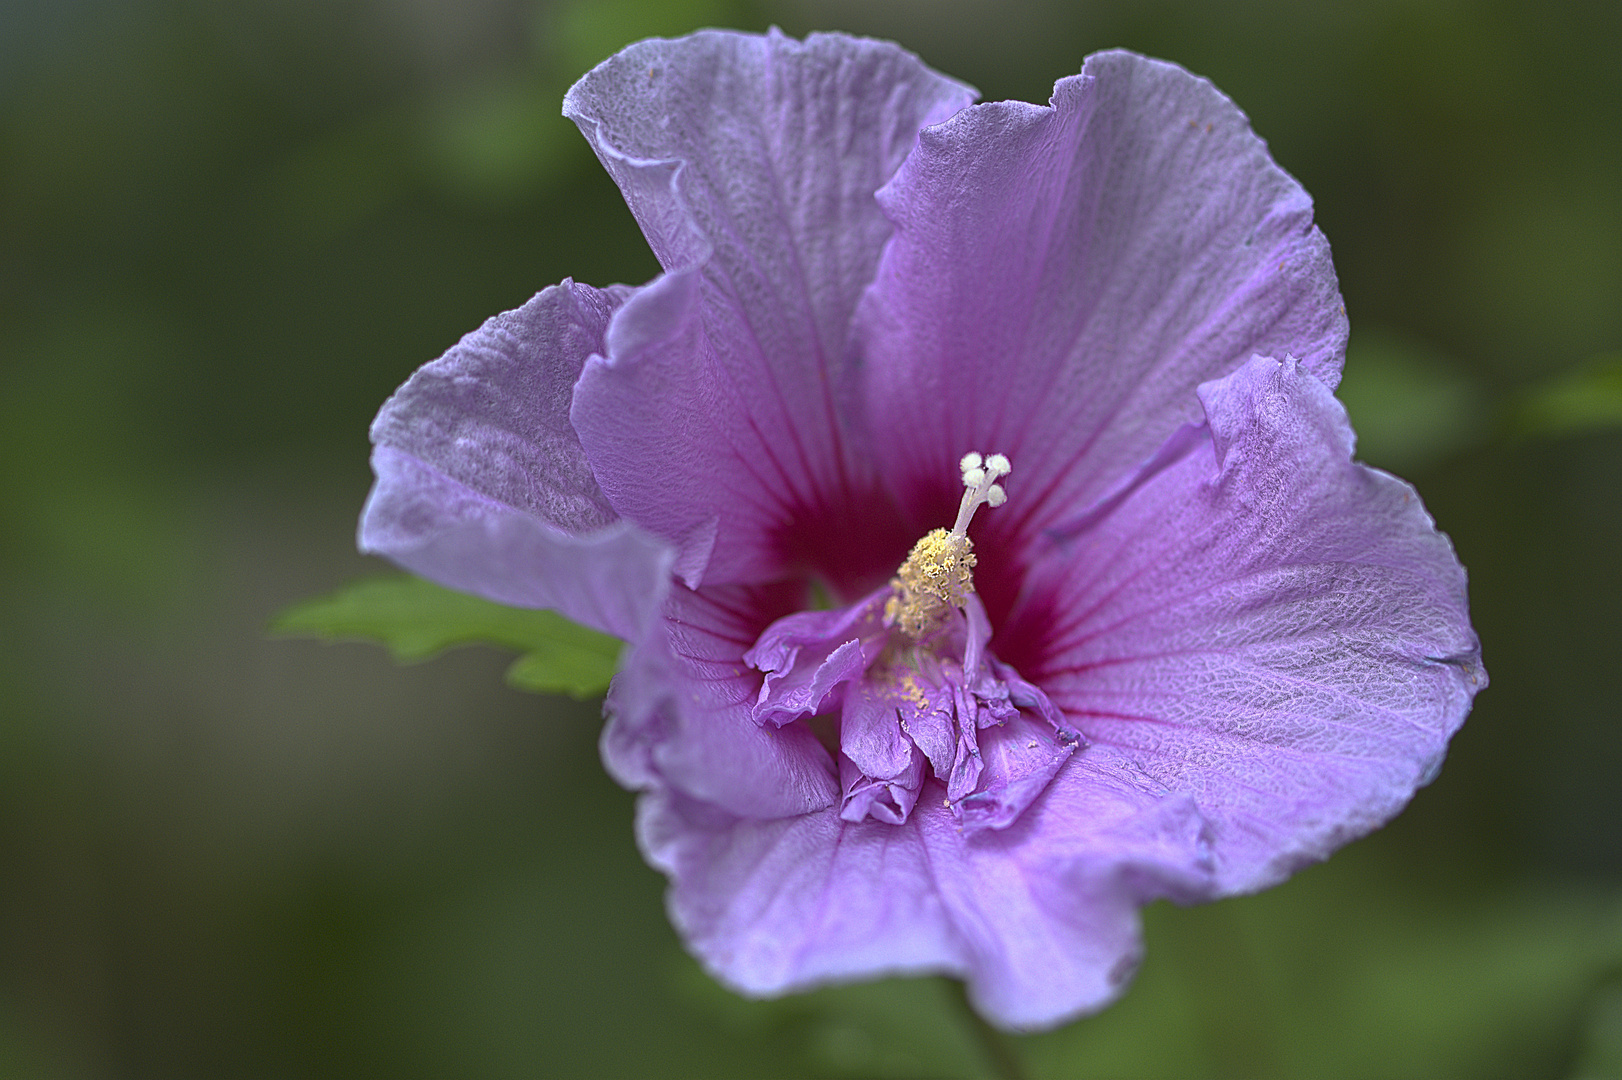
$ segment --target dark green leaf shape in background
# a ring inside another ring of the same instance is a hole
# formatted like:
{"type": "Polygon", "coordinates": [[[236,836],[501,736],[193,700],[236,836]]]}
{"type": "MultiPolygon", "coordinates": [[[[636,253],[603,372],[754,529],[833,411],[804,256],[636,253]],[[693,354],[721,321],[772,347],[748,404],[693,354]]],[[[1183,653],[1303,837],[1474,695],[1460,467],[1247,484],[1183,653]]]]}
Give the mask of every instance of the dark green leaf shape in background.
{"type": "Polygon", "coordinates": [[[270,625],[273,633],[283,636],[312,636],[332,640],[367,640],[386,645],[399,662],[418,662],[456,645],[480,643],[515,649],[521,654],[507,671],[507,682],[518,689],[588,698],[604,693],[614,672],[620,647],[618,639],[583,627],[551,611],[514,608],[448,589],[412,576],[359,580],[325,596],[302,601],[281,612],[270,625]]]}
{"type": "Polygon", "coordinates": [[[1580,369],[1534,388],[1523,397],[1513,415],[1513,426],[1517,433],[1527,435],[1564,435],[1622,426],[1622,353],[1607,353],[1594,358],[1580,369]]]}

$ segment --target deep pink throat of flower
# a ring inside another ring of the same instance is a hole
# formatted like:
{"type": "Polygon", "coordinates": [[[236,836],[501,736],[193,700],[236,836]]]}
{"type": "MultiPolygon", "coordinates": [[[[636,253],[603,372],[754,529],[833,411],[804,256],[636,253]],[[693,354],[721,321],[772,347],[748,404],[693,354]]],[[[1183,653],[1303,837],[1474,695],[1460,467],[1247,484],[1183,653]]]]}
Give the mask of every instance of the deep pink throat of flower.
{"type": "Polygon", "coordinates": [[[974,552],[965,530],[979,506],[1003,504],[1007,492],[997,481],[1012,471],[1006,456],[969,453],[960,462],[965,491],[952,529],[934,529],[916,544],[890,583],[842,611],[803,611],[775,620],[743,658],[765,676],[752,714],[757,723],[779,727],[801,720],[837,716],[823,743],[839,763],[840,820],[857,824],[869,818],[893,825],[905,825],[929,776],[946,790],[940,804],[952,812],[963,832],[1008,828],[1043,790],[1082,740],[1042,691],[989,653],[990,623],[973,587],[974,552]]]}

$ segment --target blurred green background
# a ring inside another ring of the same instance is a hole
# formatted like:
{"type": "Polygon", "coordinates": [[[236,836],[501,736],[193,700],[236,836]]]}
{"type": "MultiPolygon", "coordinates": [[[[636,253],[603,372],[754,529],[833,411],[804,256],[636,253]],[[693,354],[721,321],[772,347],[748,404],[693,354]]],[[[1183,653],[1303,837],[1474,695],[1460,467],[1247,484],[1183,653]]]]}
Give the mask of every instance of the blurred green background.
{"type": "Polygon", "coordinates": [[[1622,622],[1622,4],[1596,3],[928,0],[3,0],[0,35],[0,1077],[982,1076],[1013,1065],[1030,1077],[1596,1077],[1622,1075],[1622,715],[1615,686],[1622,622]],[[656,271],[627,211],[558,106],[571,80],[629,40],[716,24],[761,29],[775,22],[792,34],[831,27],[895,38],[991,98],[1039,100],[1090,51],[1119,44],[1175,60],[1218,83],[1312,193],[1335,254],[1354,330],[1344,391],[1367,460],[1412,478],[1471,572],[1473,610],[1493,679],[1437,781],[1393,825],[1268,894],[1197,909],[1147,910],[1148,961],[1126,1000],[1100,1016],[1041,1037],[978,1042],[950,985],[923,979],[747,1004],[715,988],[683,956],[631,838],[631,798],[608,782],[596,758],[597,704],[523,695],[502,685],[507,655],[473,648],[404,668],[375,647],[266,639],[266,621],[288,603],[382,568],[353,554],[353,523],[368,486],[366,424],[388,392],[465,332],[559,278],[640,283],[656,271]]]}

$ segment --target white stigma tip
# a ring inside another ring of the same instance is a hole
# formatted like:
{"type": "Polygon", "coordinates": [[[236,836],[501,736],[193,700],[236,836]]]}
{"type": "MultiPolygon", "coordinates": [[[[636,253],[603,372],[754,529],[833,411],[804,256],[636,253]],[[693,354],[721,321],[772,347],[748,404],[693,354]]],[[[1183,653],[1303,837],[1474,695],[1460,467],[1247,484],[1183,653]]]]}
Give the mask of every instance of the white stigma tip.
{"type": "Polygon", "coordinates": [[[1006,492],[995,480],[1012,472],[1008,456],[999,453],[984,456],[978,452],[969,452],[959,460],[965,490],[960,504],[958,516],[952,531],[953,535],[962,537],[975,510],[981,505],[1000,506],[1006,502],[1006,492]]]}

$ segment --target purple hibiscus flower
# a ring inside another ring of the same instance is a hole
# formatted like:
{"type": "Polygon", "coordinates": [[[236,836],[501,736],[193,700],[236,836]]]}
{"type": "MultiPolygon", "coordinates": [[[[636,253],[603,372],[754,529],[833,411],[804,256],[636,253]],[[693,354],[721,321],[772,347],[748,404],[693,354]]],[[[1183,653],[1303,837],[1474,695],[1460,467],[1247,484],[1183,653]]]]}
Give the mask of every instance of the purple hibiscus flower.
{"type": "Polygon", "coordinates": [[[630,46],[579,81],[564,104],[620,187],[665,271],[642,288],[558,284],[486,324],[412,377],[381,410],[360,545],[429,578],[509,604],[550,608],[630,643],[608,699],[602,756],[617,780],[640,791],[637,833],[647,859],[670,877],[669,912],[689,946],[718,978],[752,995],[886,973],[943,972],[964,978],[976,1007],[1000,1026],[1037,1029],[1101,1006],[1120,992],[1140,956],[1138,906],[1156,897],[1191,902],[1261,889],[1389,819],[1434,772],[1485,677],[1467,614],[1464,573],[1408,484],[1352,461],[1353,435],[1334,396],[1348,330],[1328,250],[1303,189],[1275,165],[1232,102],[1180,68],[1124,52],[1101,53],[1056,85],[1050,105],[985,103],[891,44],[841,37],[705,33],[630,46]]]}

